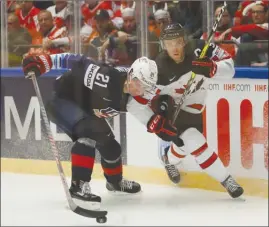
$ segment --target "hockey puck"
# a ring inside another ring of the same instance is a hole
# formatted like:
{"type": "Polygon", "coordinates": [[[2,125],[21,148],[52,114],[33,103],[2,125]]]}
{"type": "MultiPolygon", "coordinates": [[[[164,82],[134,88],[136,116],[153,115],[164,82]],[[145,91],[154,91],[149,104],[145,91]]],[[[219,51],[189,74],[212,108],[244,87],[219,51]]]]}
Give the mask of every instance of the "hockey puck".
{"type": "Polygon", "coordinates": [[[97,217],[96,219],[97,223],[101,223],[100,224],[108,222],[107,221],[107,217],[105,216],[101,217],[97,217]]]}

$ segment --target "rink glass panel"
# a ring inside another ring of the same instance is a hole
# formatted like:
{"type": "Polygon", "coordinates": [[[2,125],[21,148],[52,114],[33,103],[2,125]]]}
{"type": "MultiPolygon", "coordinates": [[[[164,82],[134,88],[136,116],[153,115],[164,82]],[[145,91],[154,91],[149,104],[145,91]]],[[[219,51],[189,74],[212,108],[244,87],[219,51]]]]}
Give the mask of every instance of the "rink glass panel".
{"type": "MultiPolygon", "coordinates": [[[[7,1],[1,1],[1,68],[3,68],[1,76],[1,151],[2,149],[1,157],[33,159],[53,159],[46,137],[37,102],[31,81],[25,80],[20,67],[23,54],[30,48],[40,48],[42,45],[36,45],[28,44],[24,42],[12,44],[9,38],[9,29],[10,23],[8,19],[8,6],[7,1]]],[[[132,54],[133,58],[144,56],[154,58],[161,49],[158,40],[158,36],[154,36],[150,30],[150,24],[154,18],[153,7],[149,1],[135,1],[135,9],[136,31],[132,33],[132,54]],[[147,17],[150,13],[153,17],[147,17]]],[[[181,1],[179,2],[169,1],[166,6],[173,12],[173,16],[178,22],[185,23],[187,18],[180,18],[180,13],[176,13],[180,7],[187,8],[199,13],[192,14],[197,17],[195,21],[198,27],[190,29],[189,35],[197,32],[194,38],[198,38],[204,32],[209,33],[214,22],[214,7],[221,2],[207,1],[181,1]],[[196,31],[200,28],[200,33],[196,31]]],[[[95,48],[86,43],[82,42],[80,31],[84,23],[82,16],[80,12],[82,2],[78,1],[68,1],[72,14],[69,24],[69,34],[74,39],[70,47],[71,52],[80,54],[100,56],[100,47],[95,48]]],[[[115,131],[115,136],[122,146],[123,160],[125,164],[127,163],[126,144],[126,118],[125,113],[110,121],[115,131]]],[[[63,160],[69,160],[70,156],[70,148],[72,144],[69,138],[53,125],[52,127],[56,135],[57,144],[63,160]]],[[[50,97],[54,78],[63,72],[60,70],[52,70],[51,76],[40,78],[39,83],[44,100],[45,101],[50,97]]],[[[112,53],[106,52],[104,61],[108,62],[114,58],[115,62],[120,58],[124,60],[127,50],[127,57],[129,49],[125,47],[112,53]]],[[[240,46],[248,52],[256,49],[257,43],[245,43],[240,46]]],[[[229,9],[233,14],[237,8],[238,2],[234,1],[228,1],[229,9]]],[[[267,50],[268,43],[260,41],[260,49],[267,50]]],[[[123,62],[123,66],[130,66],[131,61],[127,62],[123,62]]],[[[155,6],[155,13],[159,7],[155,6]]],[[[40,3],[45,1],[37,1],[40,3]]]]}

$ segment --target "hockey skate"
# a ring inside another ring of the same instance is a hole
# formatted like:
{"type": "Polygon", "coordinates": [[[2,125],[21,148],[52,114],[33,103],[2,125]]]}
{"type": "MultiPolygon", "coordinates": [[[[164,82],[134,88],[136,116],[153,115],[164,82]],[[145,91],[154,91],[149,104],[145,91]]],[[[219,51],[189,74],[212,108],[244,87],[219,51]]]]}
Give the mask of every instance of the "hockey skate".
{"type": "Polygon", "coordinates": [[[159,156],[161,156],[161,160],[163,163],[166,171],[169,178],[174,184],[178,184],[180,181],[180,174],[176,166],[172,164],[170,164],[168,158],[167,154],[169,149],[169,145],[168,147],[164,148],[164,152],[159,156]]]}
{"type": "Polygon", "coordinates": [[[89,183],[90,182],[78,181],[72,181],[72,182],[71,186],[69,190],[72,198],[75,200],[76,204],[80,206],[85,209],[93,210],[97,210],[100,209],[101,197],[91,193],[91,189],[89,183]]]}
{"type": "Polygon", "coordinates": [[[113,183],[113,184],[109,182],[106,183],[106,187],[108,191],[113,192],[120,192],[124,193],[133,194],[137,193],[141,191],[141,187],[139,183],[133,181],[125,180],[127,179],[122,179],[121,181],[117,183],[113,183]]]}
{"type": "Polygon", "coordinates": [[[237,198],[241,196],[244,192],[243,188],[235,181],[231,175],[229,175],[226,179],[226,180],[221,183],[223,186],[227,191],[232,198],[237,198]]]}

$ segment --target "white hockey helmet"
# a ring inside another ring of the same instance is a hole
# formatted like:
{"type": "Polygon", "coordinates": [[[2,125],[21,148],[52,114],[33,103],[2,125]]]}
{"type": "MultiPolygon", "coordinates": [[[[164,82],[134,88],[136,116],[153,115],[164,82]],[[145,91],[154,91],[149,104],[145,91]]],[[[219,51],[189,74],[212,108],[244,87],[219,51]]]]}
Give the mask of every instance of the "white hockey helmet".
{"type": "Polygon", "coordinates": [[[142,82],[143,85],[149,89],[152,89],[156,85],[158,77],[158,69],[156,64],[155,61],[148,59],[150,58],[145,57],[141,57],[141,58],[136,59],[131,66],[128,72],[130,79],[138,78],[137,79],[142,82]]]}

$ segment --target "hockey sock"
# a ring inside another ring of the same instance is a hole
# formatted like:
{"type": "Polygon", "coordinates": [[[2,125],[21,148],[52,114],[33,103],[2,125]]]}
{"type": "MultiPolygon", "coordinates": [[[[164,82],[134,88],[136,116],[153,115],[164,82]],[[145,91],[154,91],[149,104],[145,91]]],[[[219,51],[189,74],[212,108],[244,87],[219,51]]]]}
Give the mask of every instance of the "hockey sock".
{"type": "Polygon", "coordinates": [[[179,147],[178,147],[174,144],[172,144],[169,149],[168,154],[167,152],[168,159],[170,164],[176,165],[180,163],[182,159],[184,159],[186,156],[185,152],[179,147]]]}
{"type": "Polygon", "coordinates": [[[101,163],[104,173],[104,175],[107,181],[113,184],[116,183],[120,182],[122,179],[122,160],[120,156],[119,158],[113,161],[107,160],[106,160],[103,158],[101,158],[101,163]]]}
{"type": "Polygon", "coordinates": [[[223,182],[229,175],[229,174],[227,170],[224,166],[222,162],[219,158],[217,154],[209,147],[207,143],[204,143],[201,147],[191,153],[195,158],[196,161],[205,172],[209,175],[215,179],[220,182],[223,182]]]}
{"type": "Polygon", "coordinates": [[[119,143],[113,138],[111,138],[103,144],[102,145],[98,144],[97,148],[101,155],[101,165],[103,169],[105,178],[108,182],[113,184],[116,183],[120,182],[122,178],[122,164],[121,151],[121,147],[119,143]]]}
{"type": "Polygon", "coordinates": [[[88,145],[85,141],[88,139],[84,138],[81,138],[76,141],[71,150],[71,154],[72,172],[72,181],[82,180],[83,181],[89,182],[91,179],[91,177],[93,169],[95,157],[95,148],[88,145]]]}

